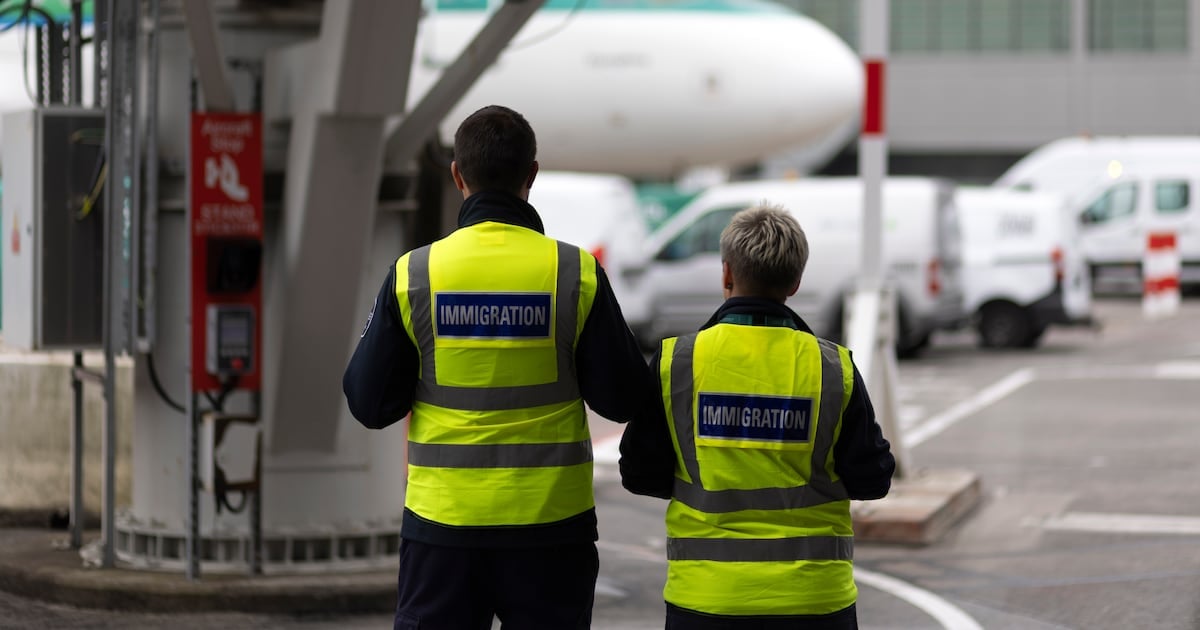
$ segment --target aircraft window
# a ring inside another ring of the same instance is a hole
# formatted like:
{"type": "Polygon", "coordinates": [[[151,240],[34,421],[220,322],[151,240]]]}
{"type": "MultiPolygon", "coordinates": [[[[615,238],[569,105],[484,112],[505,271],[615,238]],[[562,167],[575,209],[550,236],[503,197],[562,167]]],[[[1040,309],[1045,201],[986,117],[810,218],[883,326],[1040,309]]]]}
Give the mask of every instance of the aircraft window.
{"type": "Polygon", "coordinates": [[[1124,183],[1111,187],[1085,210],[1083,215],[1086,222],[1095,223],[1103,223],[1121,217],[1133,215],[1136,209],[1137,185],[1133,183],[1124,183]]]}
{"type": "Polygon", "coordinates": [[[1189,191],[1188,182],[1184,180],[1157,181],[1155,188],[1156,211],[1166,214],[1186,212],[1189,205],[1189,191]]]}
{"type": "Polygon", "coordinates": [[[656,258],[660,260],[681,260],[700,254],[720,253],[719,242],[721,233],[735,213],[743,208],[739,206],[734,208],[714,210],[700,217],[666,245],[656,258]]]}

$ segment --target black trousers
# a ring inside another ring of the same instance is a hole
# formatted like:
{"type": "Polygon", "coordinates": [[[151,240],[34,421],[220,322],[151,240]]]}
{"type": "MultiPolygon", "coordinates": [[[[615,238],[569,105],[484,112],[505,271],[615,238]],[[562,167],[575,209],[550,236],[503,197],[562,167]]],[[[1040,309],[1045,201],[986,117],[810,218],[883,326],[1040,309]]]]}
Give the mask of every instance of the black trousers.
{"type": "Polygon", "coordinates": [[[590,628],[596,578],[598,574],[598,554],[594,543],[522,548],[482,548],[448,547],[403,540],[401,545],[395,630],[490,630],[494,616],[500,619],[503,630],[569,630],[590,628]]]}
{"type": "Polygon", "coordinates": [[[852,605],[839,611],[825,615],[803,616],[734,616],[712,615],[677,607],[667,602],[666,630],[858,630],[856,606],[852,605]]]}

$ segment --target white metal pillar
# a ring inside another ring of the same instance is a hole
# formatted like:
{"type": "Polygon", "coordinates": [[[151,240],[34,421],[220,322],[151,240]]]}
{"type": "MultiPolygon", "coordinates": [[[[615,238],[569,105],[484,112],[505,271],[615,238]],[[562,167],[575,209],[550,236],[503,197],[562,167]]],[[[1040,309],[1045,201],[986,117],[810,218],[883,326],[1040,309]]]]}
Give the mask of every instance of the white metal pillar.
{"type": "Polygon", "coordinates": [[[330,453],[336,449],[337,421],[343,406],[340,379],[347,351],[347,331],[354,329],[360,315],[354,307],[359,299],[359,282],[370,248],[381,174],[386,119],[404,110],[420,6],[420,2],[358,2],[331,0],[325,3],[320,36],[295,89],[285,187],[282,231],[266,301],[264,327],[264,412],[270,452],[277,454],[307,452],[330,453]]]}
{"type": "MultiPolygon", "coordinates": [[[[337,419],[345,404],[339,386],[348,350],[343,332],[353,330],[363,317],[356,280],[363,273],[370,233],[374,224],[378,184],[384,157],[406,164],[437,130],[437,125],[541,5],[543,0],[504,3],[415,108],[388,132],[384,117],[402,112],[414,47],[407,45],[400,60],[395,41],[413,42],[420,3],[354,3],[328,2],[317,49],[300,51],[317,67],[314,78],[294,108],[285,199],[281,269],[268,303],[264,395],[270,450],[275,455],[334,451],[337,419]],[[397,34],[396,25],[402,23],[412,29],[397,34]]],[[[381,278],[382,269],[365,272],[381,278]]]]}
{"type": "Polygon", "coordinates": [[[849,298],[847,330],[848,344],[870,390],[876,414],[897,461],[897,478],[911,473],[911,464],[899,430],[895,344],[897,319],[894,293],[886,286],[883,258],[882,225],[882,192],[887,173],[887,144],[885,132],[885,95],[889,18],[889,0],[860,0],[860,30],[859,51],[864,63],[866,86],[859,150],[859,169],[864,192],[860,273],[856,292],[849,298]]]}

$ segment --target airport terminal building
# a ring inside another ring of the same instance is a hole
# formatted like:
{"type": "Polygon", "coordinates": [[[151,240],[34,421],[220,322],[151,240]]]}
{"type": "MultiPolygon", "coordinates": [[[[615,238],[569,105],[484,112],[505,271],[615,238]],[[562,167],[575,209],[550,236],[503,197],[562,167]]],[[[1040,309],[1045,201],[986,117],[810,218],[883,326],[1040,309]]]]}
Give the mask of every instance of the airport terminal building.
{"type": "MultiPolygon", "coordinates": [[[[1200,0],[900,0],[891,2],[887,124],[892,173],[942,174],[964,181],[990,181],[1019,157],[1050,140],[1070,135],[1200,134],[1200,0]]],[[[842,0],[780,0],[829,26],[853,46],[857,39],[859,3],[842,0]]],[[[853,143],[825,169],[832,174],[856,171],[853,143]]]]}

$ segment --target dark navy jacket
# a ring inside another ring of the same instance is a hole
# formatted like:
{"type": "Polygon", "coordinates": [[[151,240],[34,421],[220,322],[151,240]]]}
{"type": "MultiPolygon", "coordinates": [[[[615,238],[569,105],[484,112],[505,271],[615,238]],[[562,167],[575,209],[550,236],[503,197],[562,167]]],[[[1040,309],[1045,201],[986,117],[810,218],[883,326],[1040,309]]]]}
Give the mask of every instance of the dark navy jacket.
{"type": "MultiPolygon", "coordinates": [[[[382,429],[404,418],[411,409],[420,368],[419,353],[404,329],[396,298],[394,264],[389,270],[343,378],[343,388],[351,413],[367,428],[382,429]]],[[[596,264],[597,294],[576,345],[576,371],[582,398],[595,413],[617,422],[629,422],[644,402],[652,380],[642,354],[623,317],[603,268],[596,264]]],[[[597,539],[597,523],[594,509],[560,522],[536,526],[474,527],[449,526],[425,520],[406,509],[402,529],[403,538],[439,545],[482,547],[554,545],[593,541],[597,539]]],[[[487,221],[500,222],[545,232],[541,220],[532,206],[517,197],[495,191],[472,194],[461,206],[458,222],[460,228],[487,221]]]]}
{"type": "MultiPolygon", "coordinates": [[[[853,391],[843,414],[841,431],[834,447],[834,467],[851,499],[874,499],[887,495],[895,468],[895,460],[878,424],[861,375],[855,366],[853,391]]],[[[656,401],[645,406],[648,410],[627,426],[620,445],[620,469],[623,485],[633,493],[669,499],[672,493],[676,458],[663,405],[659,372],[661,357],[658,352],[651,362],[653,373],[652,378],[657,384],[656,401]]],[[[731,298],[725,302],[701,329],[710,328],[728,315],[749,315],[755,325],[767,325],[766,318],[790,319],[800,331],[812,333],[808,325],[786,305],[766,299],[750,298],[731,298]]]]}

